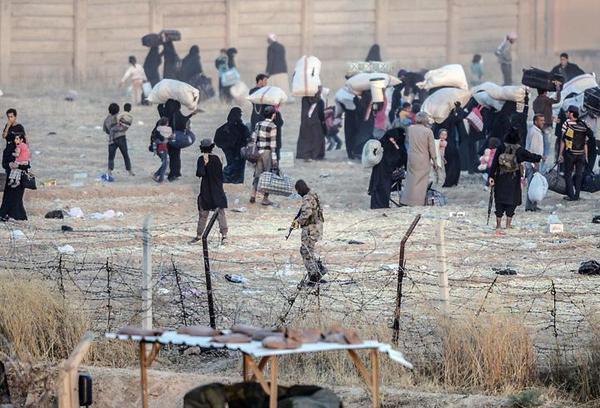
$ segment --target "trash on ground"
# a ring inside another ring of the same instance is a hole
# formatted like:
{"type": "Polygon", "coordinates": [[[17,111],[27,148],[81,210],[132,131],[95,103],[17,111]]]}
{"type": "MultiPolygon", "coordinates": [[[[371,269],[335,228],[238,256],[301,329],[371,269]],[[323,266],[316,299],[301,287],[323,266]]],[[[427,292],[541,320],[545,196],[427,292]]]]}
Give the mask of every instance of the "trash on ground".
{"type": "Polygon", "coordinates": [[[588,275],[600,275],[600,263],[594,260],[589,260],[591,261],[582,262],[582,263],[579,268],[578,272],[579,274],[588,275]]]}
{"type": "Polygon", "coordinates": [[[64,214],[62,210],[52,210],[45,214],[45,218],[48,219],[62,219],[64,218],[64,214]]]}
{"type": "Polygon", "coordinates": [[[248,281],[245,277],[238,275],[233,275],[225,274],[225,276],[224,276],[227,281],[234,283],[240,283],[244,284],[248,283],[248,281]]]}
{"type": "Polygon", "coordinates": [[[73,90],[69,90],[66,96],[65,97],[65,101],[69,101],[71,102],[75,101],[78,97],[78,95],[77,91],[73,90]]]}
{"type": "Polygon", "coordinates": [[[232,208],[230,211],[238,213],[243,213],[247,212],[247,208],[245,207],[241,207],[237,208],[232,208]]]}
{"type": "Polygon", "coordinates": [[[364,243],[364,242],[356,240],[352,240],[354,239],[348,241],[348,244],[353,245],[363,245],[364,243]]]}
{"type": "Polygon", "coordinates": [[[24,233],[20,230],[16,229],[17,230],[12,230],[10,231],[10,235],[11,239],[15,240],[26,239],[26,237],[24,233]]]}
{"type": "Polygon", "coordinates": [[[514,269],[508,268],[502,269],[496,268],[492,268],[493,272],[494,270],[497,275],[517,275],[517,273],[514,269]]]}
{"type": "Polygon", "coordinates": [[[85,172],[81,172],[77,173],[74,173],[73,175],[73,179],[86,179],[88,176],[89,175],[85,172]]]}
{"type": "Polygon", "coordinates": [[[596,215],[598,216],[594,216],[592,220],[592,223],[599,224],[600,224],[600,215],[596,215]]]}
{"type": "Polygon", "coordinates": [[[564,229],[562,222],[561,222],[556,214],[551,214],[548,218],[548,233],[554,234],[559,233],[563,233],[564,229]]]}
{"type": "Polygon", "coordinates": [[[74,231],[73,228],[67,225],[62,225],[61,227],[61,231],[64,232],[72,232],[74,231]]]}
{"type": "Polygon", "coordinates": [[[74,207],[70,209],[69,209],[67,213],[68,216],[74,218],[83,218],[84,216],[84,214],[82,210],[78,207],[74,207]]]}
{"type": "Polygon", "coordinates": [[[113,176],[106,174],[102,174],[100,178],[101,181],[110,182],[114,182],[115,180],[113,176]]]}
{"type": "Polygon", "coordinates": [[[117,217],[123,217],[124,214],[121,212],[115,212],[115,211],[111,209],[102,213],[96,212],[92,213],[89,217],[92,219],[99,220],[106,220],[111,219],[117,217]]]}
{"type": "Polygon", "coordinates": [[[67,244],[67,245],[60,246],[57,248],[59,253],[64,254],[74,254],[75,251],[73,247],[72,246],[67,244]]]}
{"type": "Polygon", "coordinates": [[[331,176],[329,173],[323,173],[318,176],[321,178],[327,178],[331,176]]]}

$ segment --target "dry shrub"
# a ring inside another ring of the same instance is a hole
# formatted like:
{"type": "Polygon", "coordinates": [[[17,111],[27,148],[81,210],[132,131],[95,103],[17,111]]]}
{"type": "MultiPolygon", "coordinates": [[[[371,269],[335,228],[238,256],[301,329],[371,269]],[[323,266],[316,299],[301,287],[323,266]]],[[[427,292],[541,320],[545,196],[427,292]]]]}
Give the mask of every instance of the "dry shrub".
{"type": "Polygon", "coordinates": [[[524,325],[516,320],[506,317],[487,316],[462,320],[445,320],[440,322],[440,333],[442,340],[442,360],[440,376],[441,382],[447,387],[468,390],[480,390],[493,393],[525,388],[535,382],[536,368],[536,358],[532,338],[524,325]]]}

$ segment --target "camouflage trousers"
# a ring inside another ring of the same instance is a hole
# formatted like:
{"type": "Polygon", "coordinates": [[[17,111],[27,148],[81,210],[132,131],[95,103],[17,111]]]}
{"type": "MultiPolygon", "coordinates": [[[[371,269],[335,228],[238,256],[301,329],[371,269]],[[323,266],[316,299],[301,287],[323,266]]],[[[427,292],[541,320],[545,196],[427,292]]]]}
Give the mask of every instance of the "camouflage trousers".
{"type": "Polygon", "coordinates": [[[317,242],[321,239],[322,231],[322,224],[318,225],[310,225],[302,229],[300,253],[302,257],[305,267],[308,273],[309,280],[316,282],[320,279],[321,275],[318,259],[315,252],[317,242]]]}

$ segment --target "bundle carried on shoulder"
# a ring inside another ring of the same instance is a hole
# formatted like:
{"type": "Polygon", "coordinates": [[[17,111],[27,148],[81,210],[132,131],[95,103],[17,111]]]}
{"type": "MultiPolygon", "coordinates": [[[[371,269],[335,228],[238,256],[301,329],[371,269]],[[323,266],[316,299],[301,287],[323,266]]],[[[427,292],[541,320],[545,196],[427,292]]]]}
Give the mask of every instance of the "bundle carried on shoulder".
{"type": "Polygon", "coordinates": [[[495,109],[496,111],[500,111],[504,105],[505,101],[498,100],[493,98],[485,91],[480,91],[473,93],[473,97],[477,102],[477,103],[485,107],[495,109]]]}
{"type": "Polygon", "coordinates": [[[384,73],[360,73],[353,76],[346,81],[346,85],[350,87],[353,91],[357,92],[361,92],[366,91],[371,89],[371,80],[379,80],[383,81],[384,87],[400,85],[401,81],[397,77],[384,73]]]}
{"type": "Polygon", "coordinates": [[[165,103],[170,99],[176,100],[191,111],[195,111],[197,109],[199,100],[199,90],[196,88],[186,83],[177,80],[169,79],[163,79],[154,86],[147,98],[149,102],[158,104],[165,103]]]}
{"type": "Polygon", "coordinates": [[[566,97],[572,94],[580,94],[591,88],[599,87],[595,76],[590,74],[584,74],[575,77],[570,80],[564,84],[562,89],[561,94],[566,97]]]}
{"type": "Polygon", "coordinates": [[[320,76],[321,62],[317,57],[304,55],[297,61],[292,80],[292,94],[299,97],[310,96],[314,96],[318,91],[321,84],[320,76]]]}
{"type": "Polygon", "coordinates": [[[275,86],[265,86],[260,88],[248,96],[248,100],[254,104],[269,105],[279,105],[287,101],[287,96],[284,91],[280,88],[275,86]]]}
{"type": "Polygon", "coordinates": [[[364,168],[371,168],[375,166],[380,163],[383,157],[383,149],[380,141],[375,139],[371,139],[366,142],[363,148],[361,162],[364,168]]]}
{"type": "Polygon", "coordinates": [[[474,94],[481,91],[485,91],[491,97],[496,100],[505,101],[524,102],[527,92],[526,88],[523,86],[500,86],[494,83],[490,82],[485,82],[471,89],[474,94]]]}
{"type": "Polygon", "coordinates": [[[362,73],[389,73],[394,64],[393,62],[371,61],[351,61],[346,63],[346,75],[351,76],[362,73]]]}
{"type": "Polygon", "coordinates": [[[563,82],[564,80],[561,75],[556,75],[546,71],[533,67],[528,69],[523,69],[522,84],[529,87],[542,90],[549,91],[555,91],[555,86],[553,81],[558,81],[563,82]]]}
{"type": "Polygon", "coordinates": [[[421,107],[421,111],[430,115],[436,123],[441,123],[446,120],[455,106],[455,102],[460,102],[463,107],[467,104],[472,95],[470,91],[456,88],[443,88],[426,98],[421,107]]]}
{"type": "Polygon", "coordinates": [[[151,33],[143,36],[141,40],[142,41],[142,45],[146,47],[158,47],[162,43],[160,35],[155,33],[151,33]]]}
{"type": "Polygon", "coordinates": [[[453,87],[468,90],[468,85],[466,75],[461,64],[449,64],[437,69],[428,71],[425,75],[423,81],[416,84],[419,88],[427,90],[442,87],[453,87]]]}
{"type": "Polygon", "coordinates": [[[353,110],[357,109],[354,103],[354,98],[356,95],[352,91],[350,87],[344,86],[337,91],[335,95],[335,99],[336,103],[342,104],[346,109],[353,110]]]}

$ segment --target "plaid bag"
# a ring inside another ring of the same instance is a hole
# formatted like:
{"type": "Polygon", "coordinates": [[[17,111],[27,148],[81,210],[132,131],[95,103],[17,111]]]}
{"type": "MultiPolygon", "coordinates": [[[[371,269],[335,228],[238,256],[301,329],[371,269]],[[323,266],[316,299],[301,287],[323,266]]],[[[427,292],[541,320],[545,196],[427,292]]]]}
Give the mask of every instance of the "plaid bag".
{"type": "Polygon", "coordinates": [[[443,206],[447,205],[448,201],[446,196],[442,193],[436,190],[429,188],[427,191],[426,197],[426,201],[425,205],[428,206],[443,206]]]}
{"type": "Polygon", "coordinates": [[[262,193],[267,193],[275,195],[290,196],[293,192],[294,188],[294,184],[292,178],[288,176],[282,174],[278,174],[271,172],[264,172],[259,176],[258,186],[258,190],[262,193]]]}

